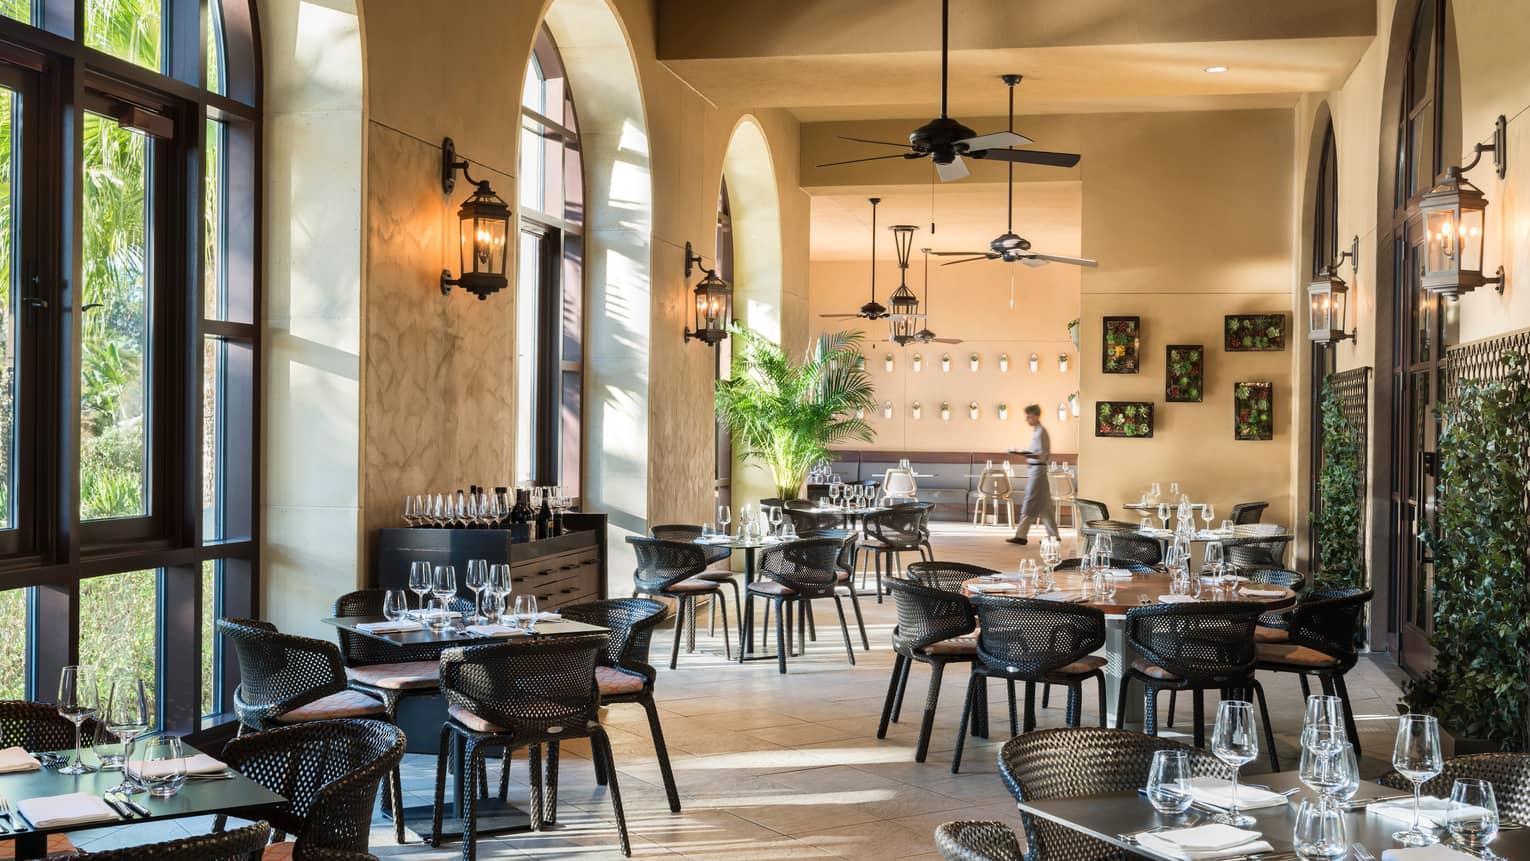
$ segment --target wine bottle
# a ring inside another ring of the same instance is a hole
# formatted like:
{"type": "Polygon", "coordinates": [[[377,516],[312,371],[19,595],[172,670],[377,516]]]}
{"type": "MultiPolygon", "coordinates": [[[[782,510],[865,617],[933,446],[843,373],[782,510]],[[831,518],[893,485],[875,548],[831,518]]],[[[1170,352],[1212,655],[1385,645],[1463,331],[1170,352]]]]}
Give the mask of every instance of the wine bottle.
{"type": "Polygon", "coordinates": [[[531,533],[533,514],[529,501],[529,491],[523,488],[515,490],[515,503],[512,509],[510,518],[512,534],[512,542],[523,542],[533,539],[531,533]]]}
{"type": "Polygon", "coordinates": [[[535,520],[536,536],[539,541],[553,536],[552,512],[545,492],[541,501],[541,505],[536,513],[535,520]]]}

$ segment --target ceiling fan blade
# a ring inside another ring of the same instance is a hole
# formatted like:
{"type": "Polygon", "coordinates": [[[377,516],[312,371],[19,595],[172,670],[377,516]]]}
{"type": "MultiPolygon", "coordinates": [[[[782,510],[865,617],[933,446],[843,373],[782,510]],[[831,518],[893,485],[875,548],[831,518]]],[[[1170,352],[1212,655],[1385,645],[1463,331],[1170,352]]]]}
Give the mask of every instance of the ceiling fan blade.
{"type": "Polygon", "coordinates": [[[1025,257],[1019,259],[1019,262],[1026,266],[1034,268],[1047,265],[1050,261],[1033,257],[1025,257]]]}
{"type": "Polygon", "coordinates": [[[941,264],[943,266],[948,266],[968,262],[983,260],[997,259],[997,255],[986,255],[977,256],[956,260],[941,264]]]}
{"type": "Polygon", "coordinates": [[[1021,146],[1035,143],[1032,139],[1014,132],[1005,131],[977,136],[956,142],[957,145],[965,145],[969,151],[976,151],[1015,146],[1021,146]]]}
{"type": "Polygon", "coordinates": [[[819,316],[823,318],[854,318],[861,317],[864,315],[858,314],[837,313],[833,314],[820,314],[819,316]]]}
{"type": "Polygon", "coordinates": [[[944,182],[959,180],[970,175],[970,171],[961,157],[957,155],[950,164],[936,163],[936,169],[940,179],[944,182]]]}
{"type": "Polygon", "coordinates": [[[959,344],[964,342],[960,339],[948,338],[931,338],[929,342],[947,344],[959,344]]]}
{"type": "Polygon", "coordinates": [[[868,157],[815,165],[820,168],[855,163],[898,158],[917,158],[917,155],[910,153],[908,154],[895,154],[876,157],[868,157]]]}
{"type": "Polygon", "coordinates": [[[907,143],[898,143],[840,135],[839,138],[844,140],[879,145],[890,146],[907,149],[911,146],[907,143]]]}
{"type": "Polygon", "coordinates": [[[989,149],[981,151],[973,151],[968,153],[970,157],[1060,167],[1072,167],[1077,165],[1081,158],[1079,154],[1034,150],[989,149]]]}
{"type": "Polygon", "coordinates": [[[986,255],[990,252],[982,252],[974,251],[970,252],[948,251],[932,251],[927,252],[933,256],[969,256],[986,255]]]}
{"type": "Polygon", "coordinates": [[[1088,267],[1097,267],[1098,263],[1096,260],[1084,258],[1033,252],[1029,252],[1029,257],[1043,261],[1064,263],[1088,267]]]}

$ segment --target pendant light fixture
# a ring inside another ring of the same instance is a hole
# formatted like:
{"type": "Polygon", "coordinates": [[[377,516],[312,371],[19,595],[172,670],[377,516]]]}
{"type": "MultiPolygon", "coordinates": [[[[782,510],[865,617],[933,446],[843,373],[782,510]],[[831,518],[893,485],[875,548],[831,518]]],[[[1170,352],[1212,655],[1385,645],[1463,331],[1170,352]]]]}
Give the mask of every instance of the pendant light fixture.
{"type": "Polygon", "coordinates": [[[906,284],[906,274],[908,267],[913,233],[918,229],[911,225],[901,224],[890,227],[894,236],[895,248],[900,274],[900,285],[891,295],[889,302],[890,310],[890,339],[901,347],[916,341],[920,318],[918,298],[906,284]]]}

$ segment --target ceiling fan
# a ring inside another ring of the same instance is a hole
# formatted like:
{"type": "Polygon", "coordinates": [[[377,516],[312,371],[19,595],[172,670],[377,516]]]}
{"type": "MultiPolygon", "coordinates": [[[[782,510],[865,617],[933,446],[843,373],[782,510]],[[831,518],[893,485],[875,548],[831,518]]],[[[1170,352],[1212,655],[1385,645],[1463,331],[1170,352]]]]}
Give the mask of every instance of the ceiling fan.
{"type": "MultiPolygon", "coordinates": [[[[894,292],[890,300],[895,306],[892,312],[876,300],[876,208],[882,199],[874,197],[869,199],[872,209],[871,299],[854,313],[843,313],[821,314],[823,318],[862,318],[870,320],[889,318],[895,322],[922,316],[917,313],[917,299],[913,300],[915,306],[910,312],[907,300],[914,297],[905,284],[900,284],[899,290],[894,292]]],[[[907,248],[911,243],[911,237],[915,227],[908,225],[896,225],[891,228],[895,235],[901,270],[907,270],[907,248]]]]}
{"type": "Polygon", "coordinates": [[[933,331],[928,328],[928,277],[929,255],[933,252],[928,248],[922,248],[921,251],[924,256],[924,307],[926,323],[925,327],[913,334],[913,341],[920,343],[931,343],[954,344],[962,343],[962,339],[946,338],[939,338],[933,331]]]}
{"type": "Polygon", "coordinates": [[[1009,131],[980,135],[947,114],[948,91],[949,17],[949,0],[942,0],[941,73],[941,115],[910,133],[908,144],[841,136],[843,140],[909,149],[904,153],[853,159],[817,165],[823,167],[894,158],[915,159],[930,157],[942,181],[960,180],[970,173],[961,156],[1071,168],[1080,161],[1078,154],[1031,150],[1014,150],[1014,146],[1032,144],[1032,139],[1014,132],[1012,115],[1009,131]]]}
{"type": "MultiPolygon", "coordinates": [[[[1034,267],[1056,262],[1089,267],[1097,267],[1097,261],[1091,259],[1042,253],[1031,250],[1031,243],[1013,231],[1013,202],[1014,188],[1013,163],[1009,163],[1008,170],[1007,209],[1008,217],[1006,232],[990,242],[988,251],[931,251],[935,256],[955,256],[965,258],[942,264],[950,265],[981,260],[1002,260],[1007,263],[1019,262],[1034,267]]],[[[1021,79],[1019,74],[1007,74],[1000,77],[1009,89],[1009,121],[1012,128],[1014,120],[1014,89],[1021,79]]],[[[1013,150],[1000,150],[1006,153],[1013,150]]]]}

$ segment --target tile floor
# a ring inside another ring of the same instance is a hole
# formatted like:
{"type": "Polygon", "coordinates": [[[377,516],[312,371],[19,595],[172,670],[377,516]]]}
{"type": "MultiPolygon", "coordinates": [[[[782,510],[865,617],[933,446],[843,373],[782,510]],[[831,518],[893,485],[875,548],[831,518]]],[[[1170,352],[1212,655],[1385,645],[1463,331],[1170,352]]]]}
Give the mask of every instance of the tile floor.
{"type": "MultiPolygon", "coordinates": [[[[771,661],[740,665],[723,660],[721,640],[698,636],[698,654],[682,654],[677,671],[662,670],[658,687],[659,705],[684,810],[669,813],[641,707],[613,706],[606,721],[613,743],[634,857],[709,859],[936,859],[931,834],[939,823],[956,818],[993,818],[1019,825],[1013,802],[997,776],[996,753],[1007,736],[995,684],[992,740],[969,739],[960,775],[952,775],[949,765],[966,674],[947,674],[927,763],[913,762],[918,716],[929,676],[922,667],[913,672],[902,721],[881,741],[874,737],[893,659],[888,643],[893,607],[863,598],[872,652],[857,651],[857,666],[848,666],[839,634],[827,619],[804,657],[791,659],[788,676],[780,676],[771,661]]],[[[608,795],[594,783],[586,744],[565,744],[558,827],[547,832],[480,839],[479,858],[619,859],[608,795]]],[[[1390,750],[1401,675],[1387,655],[1366,656],[1348,678],[1362,737],[1365,776],[1381,773],[1390,750]]],[[[937,524],[936,555],[1007,568],[1037,549],[1004,544],[1007,530],[937,524]]],[[[1264,678],[1284,765],[1293,768],[1302,699],[1295,677],[1264,678]]],[[[203,820],[190,820],[156,829],[143,826],[80,832],[76,841],[92,850],[206,830],[203,820]]],[[[395,845],[389,823],[377,817],[371,850],[383,858],[446,859],[461,857],[458,843],[432,850],[411,833],[408,845],[395,845]]],[[[403,773],[408,804],[428,803],[434,786],[434,760],[409,755],[403,773]]],[[[512,793],[524,797],[525,760],[512,763],[512,793]]],[[[1038,714],[1042,726],[1062,725],[1060,702],[1038,714]]],[[[669,630],[657,634],[653,657],[667,651],[669,630]]],[[[1085,695],[1084,723],[1098,720],[1089,695],[1085,695]]],[[[1263,756],[1248,772],[1267,769],[1263,756]]],[[[1175,731],[1185,731],[1183,709],[1175,731]]]]}

